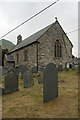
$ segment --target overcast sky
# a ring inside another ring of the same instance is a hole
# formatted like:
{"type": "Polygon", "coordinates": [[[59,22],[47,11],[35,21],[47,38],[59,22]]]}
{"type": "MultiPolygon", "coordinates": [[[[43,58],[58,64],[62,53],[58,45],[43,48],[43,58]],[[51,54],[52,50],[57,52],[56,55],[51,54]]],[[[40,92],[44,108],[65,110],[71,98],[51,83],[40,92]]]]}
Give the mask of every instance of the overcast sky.
{"type": "MultiPolygon", "coordinates": [[[[15,45],[17,41],[17,37],[20,33],[22,36],[22,38],[23,40],[32,34],[36,32],[50,24],[54,22],[55,22],[55,17],[57,17],[59,22],[63,28],[66,33],[71,32],[69,31],[73,31],[77,29],[78,29],[78,0],[65,0],[65,2],[62,1],[64,0],[61,0],[54,5],[39,15],[34,18],[30,21],[25,24],[13,32],[3,38],[13,42],[15,45]]],[[[42,2],[42,0],[36,1],[38,2],[34,1],[29,2],[26,0],[14,0],[14,3],[13,0],[0,0],[0,37],[4,35],[6,33],[15,27],[29,18],[33,15],[49,5],[56,0],[49,0],[51,2],[46,2],[48,0],[43,0],[44,2],[42,2]]],[[[68,36],[72,43],[74,47],[73,50],[73,55],[78,56],[78,32],[74,32],[69,34],[68,35],[68,36]]]]}

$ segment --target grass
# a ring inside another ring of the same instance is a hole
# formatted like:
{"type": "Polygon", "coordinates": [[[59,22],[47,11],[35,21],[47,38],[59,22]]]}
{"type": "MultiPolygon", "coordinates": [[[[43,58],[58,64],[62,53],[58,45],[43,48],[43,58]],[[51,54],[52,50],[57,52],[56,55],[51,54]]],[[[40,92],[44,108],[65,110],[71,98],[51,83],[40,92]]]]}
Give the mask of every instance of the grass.
{"type": "MultiPolygon", "coordinates": [[[[23,79],[22,81],[20,75],[19,78],[19,91],[13,93],[8,95],[3,95],[2,100],[2,114],[3,118],[77,118],[78,116],[78,77],[77,68],[75,71],[69,70],[67,73],[64,69],[63,72],[58,72],[58,98],[48,103],[43,104],[43,84],[38,84],[38,80],[37,74],[34,74],[35,78],[34,79],[34,86],[30,88],[23,88],[23,79]]],[[[37,73],[40,74],[42,75],[42,73],[37,73]]]]}

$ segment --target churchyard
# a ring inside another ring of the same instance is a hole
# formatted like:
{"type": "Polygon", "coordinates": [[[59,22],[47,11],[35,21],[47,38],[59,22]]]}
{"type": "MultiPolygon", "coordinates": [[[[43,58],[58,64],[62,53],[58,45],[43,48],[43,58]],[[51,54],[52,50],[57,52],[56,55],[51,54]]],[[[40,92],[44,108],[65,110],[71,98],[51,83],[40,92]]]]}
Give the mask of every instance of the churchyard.
{"type": "MultiPolygon", "coordinates": [[[[35,73],[33,74],[34,78],[32,82],[32,73],[28,73],[29,76],[27,77],[25,74],[21,76],[21,74],[19,74],[18,79],[18,86],[15,87],[18,89],[13,88],[13,90],[11,94],[7,94],[2,96],[2,114],[3,118],[77,118],[78,116],[78,70],[77,68],[74,70],[70,69],[66,71],[64,68],[62,72],[61,68],[59,73],[58,71],[58,75],[57,77],[57,72],[53,73],[54,74],[49,73],[48,69],[46,69],[46,73],[45,72],[44,79],[46,79],[47,81],[47,83],[43,82],[45,83],[43,84],[42,76],[43,77],[43,73],[41,72],[35,73]],[[47,74],[48,73],[52,76],[48,76],[50,77],[50,81],[55,75],[55,79],[53,83],[55,85],[53,85],[54,87],[51,86],[49,81],[48,80],[49,79],[47,74]],[[25,78],[27,78],[29,80],[26,82],[25,78]],[[50,95],[46,94],[50,92],[52,94],[50,95]],[[54,92],[51,92],[52,90],[54,92]],[[56,83],[56,88],[55,86],[56,83]],[[56,90],[56,95],[55,93],[56,90]],[[57,80],[58,78],[58,82],[57,80]],[[25,82],[25,86],[24,84],[25,82]],[[50,89],[51,91],[49,91],[50,89]],[[54,97],[53,95],[54,93],[54,97]],[[49,89],[46,89],[47,88],[49,89]],[[46,90],[43,90],[44,89],[46,90]]],[[[4,88],[4,81],[5,75],[3,75],[2,78],[2,85],[4,88]]],[[[9,93],[11,88],[9,89],[7,89],[6,93],[9,93]]],[[[50,67],[50,69],[55,69],[54,65],[53,67],[50,67]]],[[[9,72],[9,76],[11,75],[10,71],[7,72],[9,72]]],[[[18,74],[17,72],[15,75],[18,74]]],[[[49,69],[49,66],[48,67],[49,69]]]]}

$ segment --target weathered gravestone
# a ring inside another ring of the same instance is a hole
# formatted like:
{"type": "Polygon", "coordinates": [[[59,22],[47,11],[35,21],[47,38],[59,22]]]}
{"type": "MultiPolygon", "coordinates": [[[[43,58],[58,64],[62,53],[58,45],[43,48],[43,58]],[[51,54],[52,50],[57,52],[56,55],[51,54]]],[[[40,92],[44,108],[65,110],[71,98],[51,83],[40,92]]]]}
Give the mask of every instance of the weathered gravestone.
{"type": "Polygon", "coordinates": [[[21,71],[21,79],[23,79],[23,74],[26,73],[24,72],[28,70],[28,67],[24,65],[22,65],[21,68],[20,73],[21,71]]]}
{"type": "Polygon", "coordinates": [[[11,72],[15,72],[16,74],[16,69],[13,67],[9,67],[9,70],[8,68],[7,73],[11,72]]]}
{"type": "Polygon", "coordinates": [[[4,82],[5,94],[9,94],[13,92],[18,91],[18,78],[15,70],[11,68],[12,69],[8,70],[7,75],[5,78],[4,82]]]}
{"type": "Polygon", "coordinates": [[[72,70],[75,70],[75,64],[72,64],[72,70]]]}
{"type": "Polygon", "coordinates": [[[44,68],[40,68],[40,72],[44,72],[44,68]]]}
{"type": "Polygon", "coordinates": [[[43,83],[43,78],[44,77],[40,76],[38,78],[38,84],[39,84],[43,83]]]}
{"type": "Polygon", "coordinates": [[[53,100],[54,99],[58,97],[58,72],[56,67],[55,64],[51,63],[49,63],[46,67],[43,74],[43,98],[44,102],[48,102],[53,100]]]}
{"type": "Polygon", "coordinates": [[[34,86],[33,74],[32,73],[30,70],[28,70],[24,72],[23,75],[24,84],[24,88],[28,88],[29,87],[34,86]]]}
{"type": "Polygon", "coordinates": [[[33,66],[35,67],[32,67],[32,73],[37,73],[37,66],[33,66]]]}
{"type": "Polygon", "coordinates": [[[62,65],[58,65],[58,71],[62,71],[63,70],[62,65]]]}

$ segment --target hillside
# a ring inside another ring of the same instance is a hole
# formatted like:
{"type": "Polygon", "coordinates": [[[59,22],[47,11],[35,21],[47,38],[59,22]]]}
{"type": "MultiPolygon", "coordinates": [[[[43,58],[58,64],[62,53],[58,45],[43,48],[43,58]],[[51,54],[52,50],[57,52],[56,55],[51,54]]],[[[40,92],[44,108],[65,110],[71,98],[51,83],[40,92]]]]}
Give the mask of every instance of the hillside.
{"type": "Polygon", "coordinates": [[[3,39],[1,40],[0,41],[0,46],[2,43],[2,49],[7,49],[11,50],[15,45],[11,42],[7,40],[3,39]]]}

